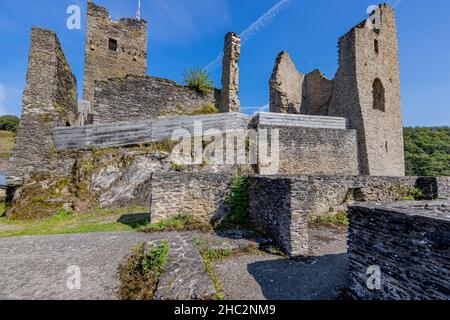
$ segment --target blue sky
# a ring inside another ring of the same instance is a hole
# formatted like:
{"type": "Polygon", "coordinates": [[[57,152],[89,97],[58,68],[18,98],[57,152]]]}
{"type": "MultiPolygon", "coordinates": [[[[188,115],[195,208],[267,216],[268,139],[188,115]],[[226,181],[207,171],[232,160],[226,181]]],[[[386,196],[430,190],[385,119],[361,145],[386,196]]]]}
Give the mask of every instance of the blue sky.
{"type": "MultiPolygon", "coordinates": [[[[290,53],[299,70],[306,73],[318,68],[332,79],[337,69],[337,42],[339,37],[365,18],[367,7],[377,2],[362,0],[284,0],[284,4],[279,7],[268,24],[253,32],[243,46],[240,63],[241,79],[240,95],[244,113],[252,113],[263,108],[269,101],[268,83],[277,54],[284,49],[290,53]]],[[[214,60],[222,50],[224,34],[229,31],[242,32],[281,0],[142,0],[142,17],[149,22],[149,75],[167,78],[181,82],[184,67],[204,67],[214,60]]],[[[450,125],[450,18],[450,0],[433,0],[426,2],[419,0],[393,0],[387,2],[396,5],[399,35],[404,125],[412,126],[450,125]]],[[[35,25],[55,30],[77,79],[80,93],[83,77],[86,2],[81,0],[0,0],[0,37],[2,44],[0,54],[0,114],[20,114],[22,93],[25,83],[28,50],[31,25],[35,25]],[[74,3],[82,8],[82,30],[68,30],[66,26],[66,8],[74,3]]],[[[107,7],[114,19],[135,15],[138,0],[96,0],[98,4],[107,7]]],[[[220,87],[220,66],[210,72],[217,87],[220,87]]]]}

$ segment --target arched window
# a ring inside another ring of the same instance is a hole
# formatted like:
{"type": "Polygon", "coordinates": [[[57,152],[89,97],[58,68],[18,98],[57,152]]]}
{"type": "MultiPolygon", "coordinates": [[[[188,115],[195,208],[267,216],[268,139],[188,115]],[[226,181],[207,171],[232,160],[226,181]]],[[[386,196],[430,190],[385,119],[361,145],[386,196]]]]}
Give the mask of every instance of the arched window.
{"type": "Polygon", "coordinates": [[[379,110],[385,112],[385,90],[383,85],[380,79],[376,78],[373,84],[373,108],[377,110],[379,110]]]}

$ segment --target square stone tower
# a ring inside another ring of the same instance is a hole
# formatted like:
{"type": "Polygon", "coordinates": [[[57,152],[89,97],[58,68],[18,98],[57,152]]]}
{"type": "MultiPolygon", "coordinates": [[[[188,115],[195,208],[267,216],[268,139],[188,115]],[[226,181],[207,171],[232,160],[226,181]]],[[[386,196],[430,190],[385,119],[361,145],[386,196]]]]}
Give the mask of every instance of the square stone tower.
{"type": "Polygon", "coordinates": [[[94,85],[95,81],[118,77],[124,77],[128,75],[146,76],[147,72],[147,22],[143,20],[127,18],[120,19],[119,21],[113,21],[110,16],[108,10],[93,3],[88,0],[87,9],[87,30],[85,54],[85,63],[83,96],[85,100],[90,101],[92,106],[94,99],[94,85]]]}
{"type": "Polygon", "coordinates": [[[400,80],[397,29],[394,9],[386,4],[382,4],[375,10],[370,18],[374,23],[363,21],[340,39],[339,44],[339,68],[335,77],[333,97],[327,115],[347,117],[350,121],[350,126],[358,131],[358,158],[360,174],[376,176],[404,176],[405,172],[402,110],[400,92],[400,80]]]}

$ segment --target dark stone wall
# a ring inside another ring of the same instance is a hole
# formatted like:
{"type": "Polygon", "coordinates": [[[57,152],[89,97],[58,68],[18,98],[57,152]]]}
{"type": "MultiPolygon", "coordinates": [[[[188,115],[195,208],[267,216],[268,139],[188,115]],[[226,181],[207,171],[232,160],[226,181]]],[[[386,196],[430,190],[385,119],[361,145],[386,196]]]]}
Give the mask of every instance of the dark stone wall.
{"type": "Polygon", "coordinates": [[[250,211],[250,216],[254,225],[259,231],[267,234],[274,238],[277,243],[285,253],[291,256],[305,255],[308,250],[308,213],[298,201],[307,197],[297,180],[286,177],[273,178],[267,177],[248,177],[248,184],[250,211]]]}
{"type": "Polygon", "coordinates": [[[162,220],[172,217],[179,214],[186,214],[193,215],[208,222],[229,213],[229,208],[226,203],[226,199],[231,189],[233,175],[229,174],[193,173],[154,173],[152,177],[150,206],[151,216],[151,223],[157,223],[162,220]]]}
{"type": "Polygon", "coordinates": [[[23,106],[21,120],[12,157],[9,162],[9,166],[7,170],[7,184],[12,185],[19,185],[32,174],[42,171],[58,174],[58,172],[67,172],[67,167],[61,165],[52,158],[54,146],[51,134],[53,128],[63,126],[74,125],[78,117],[77,106],[76,80],[65,58],[60,44],[56,35],[53,31],[33,27],[31,34],[31,43],[27,76],[27,82],[23,97],[23,106]]]}
{"type": "Polygon", "coordinates": [[[205,106],[210,105],[217,107],[220,100],[220,91],[218,90],[206,95],[202,95],[191,88],[165,79],[150,77],[127,76],[126,78],[110,79],[106,81],[96,81],[94,110],[94,124],[134,120],[134,121],[153,119],[165,116],[173,116],[191,114],[198,112],[205,106]]]}
{"type": "MultiPolygon", "coordinates": [[[[348,205],[358,202],[393,201],[411,196],[420,189],[424,197],[431,199],[441,196],[448,190],[448,181],[437,187],[437,178],[402,177],[337,176],[294,176],[284,175],[271,177],[253,176],[248,178],[249,190],[250,214],[255,224],[262,232],[266,232],[272,235],[286,253],[292,255],[298,255],[307,251],[307,222],[310,217],[333,214],[347,210],[348,205]]],[[[447,178],[438,178],[443,180],[447,178]]]]}
{"type": "Polygon", "coordinates": [[[402,202],[379,204],[361,204],[350,208],[350,222],[348,242],[349,267],[350,271],[350,294],[356,299],[407,300],[434,300],[439,299],[446,300],[450,299],[450,201],[435,201],[433,202],[402,202]],[[368,277],[366,269],[370,266],[379,266],[381,273],[381,290],[369,290],[367,284],[368,277]]]}

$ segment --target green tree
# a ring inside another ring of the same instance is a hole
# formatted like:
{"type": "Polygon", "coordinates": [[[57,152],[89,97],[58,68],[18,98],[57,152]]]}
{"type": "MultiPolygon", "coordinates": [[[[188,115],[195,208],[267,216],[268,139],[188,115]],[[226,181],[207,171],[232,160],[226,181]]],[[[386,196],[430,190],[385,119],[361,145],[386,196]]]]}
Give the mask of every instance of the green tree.
{"type": "Polygon", "coordinates": [[[15,133],[17,132],[19,126],[20,120],[18,117],[10,115],[3,115],[5,116],[0,116],[0,130],[5,131],[7,131],[15,133]]]}
{"type": "Polygon", "coordinates": [[[404,128],[406,170],[408,175],[417,176],[450,176],[450,127],[434,127],[432,128],[404,128]]]}

